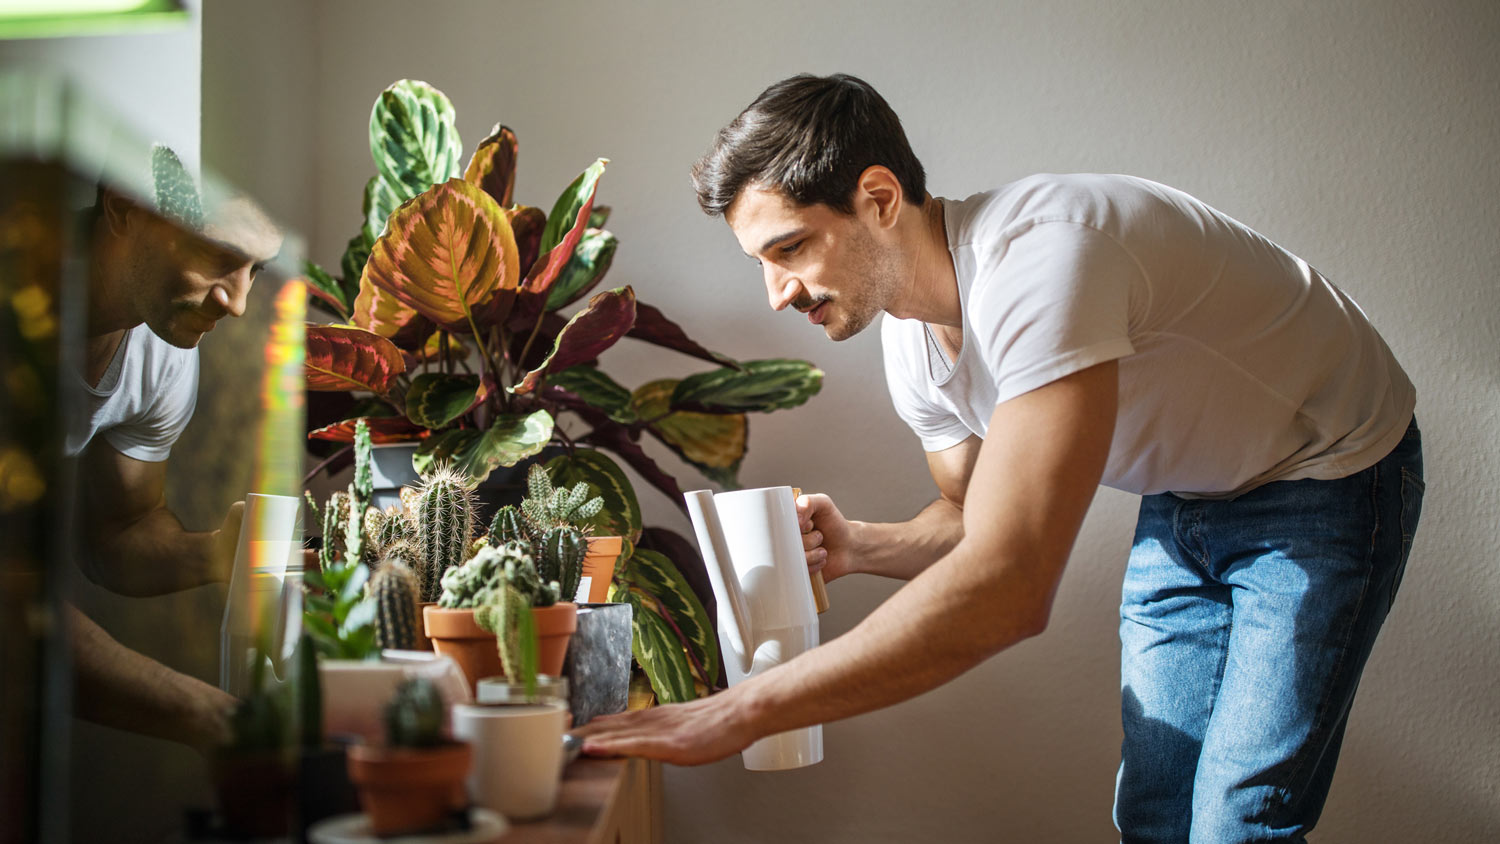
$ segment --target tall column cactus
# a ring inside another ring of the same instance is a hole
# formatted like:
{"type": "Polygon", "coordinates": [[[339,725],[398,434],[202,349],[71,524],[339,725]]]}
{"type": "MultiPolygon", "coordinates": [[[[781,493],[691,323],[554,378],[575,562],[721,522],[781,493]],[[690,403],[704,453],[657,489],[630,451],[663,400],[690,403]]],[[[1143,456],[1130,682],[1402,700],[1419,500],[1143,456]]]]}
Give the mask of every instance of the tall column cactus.
{"type": "Polygon", "coordinates": [[[420,489],[416,504],[416,541],[423,562],[420,577],[423,601],[437,601],[441,595],[441,578],[446,571],[463,563],[467,557],[474,528],[473,502],[468,478],[447,466],[429,476],[420,489]]]}
{"type": "Polygon", "coordinates": [[[378,648],[413,649],[417,643],[419,585],[415,573],[397,558],[387,558],[372,581],[372,589],[376,602],[376,642],[378,648]]]}
{"type": "Polygon", "coordinates": [[[347,561],[360,561],[365,555],[365,533],[364,524],[365,514],[373,494],[373,483],[371,469],[372,443],[367,424],[361,419],[356,426],[354,440],[355,469],[353,479],[348,489],[349,503],[348,523],[344,538],[347,561]]]}

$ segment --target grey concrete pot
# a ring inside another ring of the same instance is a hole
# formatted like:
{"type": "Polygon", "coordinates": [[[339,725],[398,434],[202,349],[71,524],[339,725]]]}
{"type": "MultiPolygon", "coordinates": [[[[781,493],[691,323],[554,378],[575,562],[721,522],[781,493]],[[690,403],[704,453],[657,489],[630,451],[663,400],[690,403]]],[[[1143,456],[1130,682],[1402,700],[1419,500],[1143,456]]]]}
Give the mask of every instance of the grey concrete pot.
{"type": "Polygon", "coordinates": [[[570,643],[562,671],[569,684],[569,704],[576,727],[600,715],[623,712],[627,708],[631,662],[632,607],[624,603],[590,603],[578,605],[577,628],[570,643]]]}

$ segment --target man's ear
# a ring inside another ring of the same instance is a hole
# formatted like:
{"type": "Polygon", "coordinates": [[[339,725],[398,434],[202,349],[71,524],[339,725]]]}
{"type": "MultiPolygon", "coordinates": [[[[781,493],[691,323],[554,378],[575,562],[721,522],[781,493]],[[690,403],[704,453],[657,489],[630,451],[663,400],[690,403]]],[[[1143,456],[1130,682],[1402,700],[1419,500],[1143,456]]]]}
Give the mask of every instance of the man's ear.
{"type": "Polygon", "coordinates": [[[105,189],[100,191],[98,199],[101,206],[102,216],[110,233],[116,236],[124,236],[136,221],[133,217],[138,207],[132,202],[124,197],[112,191],[105,189]]]}
{"type": "Polygon", "coordinates": [[[866,211],[872,215],[874,223],[881,228],[889,228],[895,225],[902,209],[903,191],[899,179],[884,165],[872,165],[862,172],[857,182],[855,194],[855,212],[860,213],[862,203],[866,211]]]}

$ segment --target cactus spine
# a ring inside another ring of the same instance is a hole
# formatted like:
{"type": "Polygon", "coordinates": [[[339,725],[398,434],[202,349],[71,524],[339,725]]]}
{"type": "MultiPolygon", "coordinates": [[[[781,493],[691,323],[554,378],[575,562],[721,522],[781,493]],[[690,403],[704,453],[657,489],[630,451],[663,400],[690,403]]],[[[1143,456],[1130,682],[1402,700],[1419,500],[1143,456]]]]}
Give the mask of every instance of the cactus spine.
{"type": "Polygon", "coordinates": [[[373,592],[377,603],[376,614],[376,640],[378,648],[414,649],[417,639],[417,612],[419,585],[415,574],[402,562],[388,558],[373,579],[373,592]]]}
{"type": "Polygon", "coordinates": [[[422,558],[421,580],[422,601],[437,601],[441,595],[441,580],[444,572],[465,562],[473,532],[474,517],[472,500],[467,478],[448,467],[443,467],[427,479],[421,488],[417,503],[417,542],[422,558]]]}

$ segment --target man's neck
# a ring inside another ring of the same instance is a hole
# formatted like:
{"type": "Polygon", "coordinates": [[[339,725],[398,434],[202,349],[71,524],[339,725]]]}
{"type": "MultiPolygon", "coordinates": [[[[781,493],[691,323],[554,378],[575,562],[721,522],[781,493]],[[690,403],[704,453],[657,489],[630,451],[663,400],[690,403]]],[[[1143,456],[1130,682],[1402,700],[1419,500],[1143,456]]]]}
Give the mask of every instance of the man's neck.
{"type": "Polygon", "coordinates": [[[129,329],[142,322],[128,306],[123,279],[127,264],[123,241],[112,234],[101,219],[93,235],[88,282],[87,315],[84,365],[83,375],[90,386],[97,387],[129,329]]]}
{"type": "Polygon", "coordinates": [[[934,326],[960,327],[962,323],[962,311],[955,270],[948,246],[943,205],[929,194],[917,214],[912,217],[911,226],[906,235],[908,245],[903,251],[913,255],[910,281],[905,295],[889,313],[903,319],[917,319],[934,326]]]}

